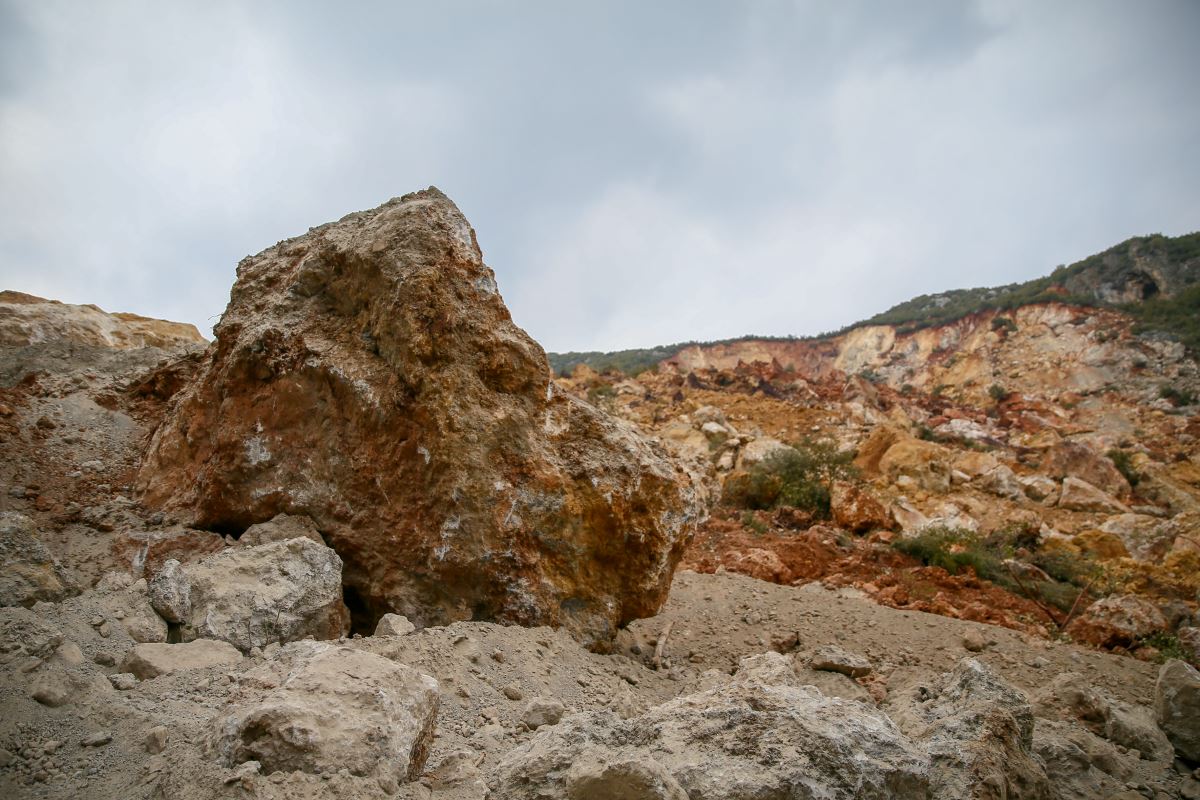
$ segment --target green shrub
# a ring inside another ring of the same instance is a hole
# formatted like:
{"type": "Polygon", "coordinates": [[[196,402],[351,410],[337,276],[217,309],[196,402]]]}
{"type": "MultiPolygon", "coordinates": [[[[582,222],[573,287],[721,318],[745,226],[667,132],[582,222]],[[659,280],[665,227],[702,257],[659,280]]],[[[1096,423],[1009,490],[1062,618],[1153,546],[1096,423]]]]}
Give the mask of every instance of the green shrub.
{"type": "Polygon", "coordinates": [[[999,403],[1005,400],[1009,396],[1009,392],[1000,384],[992,384],[988,390],[988,394],[994,402],[999,403]]]}
{"type": "Polygon", "coordinates": [[[991,321],[991,329],[994,331],[1004,331],[1008,333],[1016,332],[1017,328],[1016,324],[1010,317],[998,316],[991,321]]]}
{"type": "Polygon", "coordinates": [[[983,537],[968,530],[938,526],[925,529],[915,537],[899,539],[892,543],[895,549],[920,561],[927,566],[939,567],[956,576],[969,568],[980,578],[989,581],[1006,590],[1025,597],[1043,606],[1052,606],[1062,612],[1069,612],[1085,589],[1094,593],[1098,570],[1091,560],[1063,553],[1035,553],[1026,560],[1049,574],[1050,580],[1018,579],[1003,562],[1021,550],[1023,554],[1036,544],[1036,531],[1028,526],[1015,525],[983,537]]]}
{"type": "Polygon", "coordinates": [[[742,514],[741,523],[745,528],[749,529],[758,535],[764,535],[769,529],[765,523],[758,519],[756,515],[751,511],[747,511],[742,514]]]}
{"type": "Polygon", "coordinates": [[[832,443],[807,440],[773,454],[747,471],[730,477],[725,483],[724,498],[726,503],[745,509],[766,509],[782,506],[790,506],[807,510],[819,517],[828,517],[830,510],[830,485],[835,480],[855,476],[856,471],[852,464],[853,453],[840,451],[832,443]]]}
{"type": "Polygon", "coordinates": [[[1129,452],[1115,448],[1109,450],[1106,455],[1114,464],[1118,470],[1127,480],[1131,486],[1136,486],[1141,478],[1140,474],[1133,466],[1133,456],[1129,452]]]}
{"type": "Polygon", "coordinates": [[[1143,638],[1139,644],[1153,647],[1159,651],[1156,662],[1160,664],[1172,659],[1176,659],[1194,663],[1194,658],[1181,643],[1175,634],[1163,632],[1158,632],[1143,638]]]}
{"type": "Polygon", "coordinates": [[[1196,401],[1196,397],[1194,393],[1188,390],[1175,387],[1168,384],[1164,384],[1160,387],[1159,394],[1159,398],[1169,400],[1175,407],[1193,405],[1196,401]]]}
{"type": "Polygon", "coordinates": [[[615,396],[616,392],[612,385],[606,383],[602,383],[590,388],[587,394],[589,401],[595,404],[599,404],[603,401],[611,400],[615,396]]]}

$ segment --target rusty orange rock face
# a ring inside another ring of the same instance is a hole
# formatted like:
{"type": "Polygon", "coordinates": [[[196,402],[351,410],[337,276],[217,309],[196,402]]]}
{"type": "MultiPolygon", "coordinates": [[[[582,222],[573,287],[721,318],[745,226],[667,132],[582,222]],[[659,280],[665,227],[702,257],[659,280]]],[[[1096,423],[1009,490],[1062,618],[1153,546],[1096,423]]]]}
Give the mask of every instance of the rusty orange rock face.
{"type": "Polygon", "coordinates": [[[281,513],[308,514],[343,559],[348,602],[364,628],[390,610],[428,626],[466,618],[564,626],[601,648],[621,623],[653,614],[665,599],[672,573],[701,510],[686,474],[636,429],[555,388],[543,350],[512,321],[465,218],[443,194],[430,188],[312,230],[241,262],[230,302],[197,377],[173,399],[172,409],[152,440],[138,479],[144,504],[183,513],[192,526],[234,533],[281,513]]]}

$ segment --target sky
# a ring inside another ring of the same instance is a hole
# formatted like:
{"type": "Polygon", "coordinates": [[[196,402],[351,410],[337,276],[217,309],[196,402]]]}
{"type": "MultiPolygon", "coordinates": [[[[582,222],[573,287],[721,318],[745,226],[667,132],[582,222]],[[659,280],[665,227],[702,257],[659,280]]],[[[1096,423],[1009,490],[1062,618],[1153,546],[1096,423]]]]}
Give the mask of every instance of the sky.
{"type": "Polygon", "coordinates": [[[1026,280],[1136,235],[1200,230],[1200,2],[1031,0],[788,1],[446,0],[442,2],[220,2],[0,0],[0,288],[193,323],[207,336],[227,303],[237,261],[308,228],[432,184],[447,192],[469,218],[514,319],[549,350],[605,350],[744,335],[806,335],[839,328],[921,293],[1026,280]]]}

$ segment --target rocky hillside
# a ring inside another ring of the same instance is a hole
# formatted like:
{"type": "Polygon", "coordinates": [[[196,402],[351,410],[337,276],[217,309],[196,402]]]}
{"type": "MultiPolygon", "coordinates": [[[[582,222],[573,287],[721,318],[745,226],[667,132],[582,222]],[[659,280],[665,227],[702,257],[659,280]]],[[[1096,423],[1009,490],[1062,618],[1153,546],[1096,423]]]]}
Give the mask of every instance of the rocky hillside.
{"type": "Polygon", "coordinates": [[[585,368],[555,380],[541,348],[511,321],[470,226],[446,196],[431,188],[319,227],[243,260],[214,344],[181,326],[3,293],[0,324],[0,796],[18,798],[572,798],[794,798],[963,799],[1200,798],[1200,439],[1195,364],[1180,344],[1139,335],[1128,314],[1059,302],[982,311],[915,331],[873,324],[822,342],[737,342],[664,354],[661,369],[635,379],[585,368]]]}
{"type": "Polygon", "coordinates": [[[916,297],[834,334],[812,338],[749,336],[715,342],[691,342],[627,351],[550,353],[551,364],[559,375],[567,375],[580,363],[598,371],[615,369],[631,375],[680,359],[695,361],[697,352],[704,352],[724,366],[734,366],[728,360],[744,353],[746,361],[780,359],[781,363],[798,363],[808,352],[826,353],[825,344],[839,341],[861,328],[893,328],[895,335],[903,336],[925,328],[953,326],[968,318],[1003,318],[1022,308],[1042,304],[1065,304],[1077,307],[1120,310],[1134,320],[1138,333],[1161,335],[1195,350],[1200,349],[1200,328],[1195,321],[1200,308],[1200,232],[1177,237],[1147,236],[1134,238],[1068,266],[1059,267],[1048,276],[1023,283],[988,288],[960,289],[916,297]]]}

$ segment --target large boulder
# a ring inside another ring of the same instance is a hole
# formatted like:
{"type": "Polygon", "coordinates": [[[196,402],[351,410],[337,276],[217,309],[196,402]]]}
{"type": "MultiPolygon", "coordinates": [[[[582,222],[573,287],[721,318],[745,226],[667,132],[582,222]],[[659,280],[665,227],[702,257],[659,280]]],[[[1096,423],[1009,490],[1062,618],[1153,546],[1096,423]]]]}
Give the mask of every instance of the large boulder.
{"type": "Polygon", "coordinates": [[[439,699],[437,681],[407,666],[375,654],[327,642],[305,641],[285,645],[271,660],[241,676],[241,688],[217,721],[208,745],[224,766],[231,767],[254,760],[264,773],[298,771],[319,774],[347,769],[352,775],[376,777],[383,785],[414,780],[421,774],[433,742],[439,699]]]}
{"type": "Polygon", "coordinates": [[[1118,498],[1128,497],[1131,492],[1130,484],[1117,468],[1112,460],[1098,453],[1082,442],[1071,440],[1061,440],[1049,448],[1042,460],[1041,471],[1055,478],[1076,478],[1118,498]]]}
{"type": "MultiPolygon", "coordinates": [[[[274,642],[286,642],[311,636],[317,639],[334,639],[348,633],[349,615],[342,598],[341,560],[333,550],[305,537],[246,548],[231,548],[182,569],[186,577],[189,615],[182,623],[181,634],[184,640],[200,638],[225,640],[244,652],[274,642]]],[[[170,609],[180,614],[185,606],[170,609]]]]}
{"type": "Polygon", "coordinates": [[[788,658],[771,653],[745,660],[735,679],[709,690],[682,696],[627,720],[608,710],[571,715],[508,753],[490,776],[488,800],[529,800],[552,797],[587,799],[616,798],[722,798],[730,800],[777,797],[892,799],[928,798],[928,760],[883,714],[864,704],[827,697],[811,686],[801,686],[788,658]]]}
{"type": "Polygon", "coordinates": [[[566,626],[591,643],[608,643],[620,624],[655,613],[666,597],[675,565],[701,512],[695,489],[680,466],[632,427],[555,387],[544,351],[510,319],[469,223],[449,199],[432,187],[311,230],[242,261],[229,303],[196,378],[173,399],[173,407],[152,440],[137,482],[145,504],[178,512],[199,528],[237,532],[282,513],[308,515],[344,560],[347,593],[366,633],[384,612],[402,613],[420,627],[463,619],[566,626]]]}
{"type": "Polygon", "coordinates": [[[1200,764],[1200,672],[1181,660],[1169,660],[1160,670],[1155,687],[1155,711],[1157,721],[1179,756],[1193,764],[1200,764]]]}
{"type": "Polygon", "coordinates": [[[1167,621],[1156,605],[1136,595],[1115,595],[1096,601],[1066,627],[1065,632],[1077,641],[1083,642],[1099,647],[1130,646],[1144,638],[1167,629],[1167,621]]]}
{"type": "Polygon", "coordinates": [[[1146,515],[1129,513],[1116,515],[1107,520],[1100,526],[1099,530],[1119,537],[1129,555],[1139,561],[1154,563],[1160,562],[1171,549],[1173,543],[1180,532],[1180,526],[1172,520],[1146,515]]]}
{"type": "Polygon", "coordinates": [[[37,536],[33,521],[25,515],[14,512],[0,512],[0,555],[4,566],[0,573],[0,606],[29,606],[38,601],[59,601],[74,590],[70,577],[37,536]]]}

